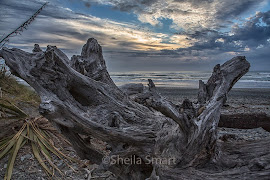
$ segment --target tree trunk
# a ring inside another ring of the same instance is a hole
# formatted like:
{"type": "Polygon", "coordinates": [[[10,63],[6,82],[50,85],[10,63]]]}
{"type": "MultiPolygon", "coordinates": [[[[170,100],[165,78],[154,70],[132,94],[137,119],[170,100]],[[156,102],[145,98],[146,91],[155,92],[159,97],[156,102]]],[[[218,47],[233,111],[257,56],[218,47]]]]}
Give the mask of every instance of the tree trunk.
{"type": "MultiPolygon", "coordinates": [[[[223,173],[216,169],[215,173],[204,170],[208,166],[235,168],[231,164],[236,160],[223,164],[228,160],[231,154],[224,154],[220,147],[224,146],[230,150],[233,146],[217,142],[217,128],[220,117],[220,109],[225,102],[229,91],[233,86],[248,70],[250,65],[244,57],[236,57],[221,65],[216,65],[211,77],[205,85],[201,80],[198,96],[198,102],[193,103],[188,100],[184,101],[180,107],[167,100],[158,93],[153,82],[149,79],[149,89],[139,85],[133,85],[123,86],[120,90],[112,81],[106,69],[101,47],[94,38],[90,38],[83,47],[81,56],[73,56],[70,62],[65,54],[54,46],[48,46],[46,52],[38,52],[28,53],[15,48],[11,49],[3,48],[0,52],[0,56],[4,58],[12,73],[23,79],[31,85],[41,97],[40,113],[54,124],[71,142],[80,157],[89,159],[93,162],[100,163],[102,167],[111,171],[120,179],[178,179],[177,176],[185,178],[192,174],[195,180],[201,175],[218,173],[216,177],[226,177],[223,173]],[[89,142],[81,137],[86,136],[106,142],[110,150],[109,155],[104,159],[105,155],[89,142]],[[106,160],[111,160],[109,164],[106,160]]],[[[263,162],[255,159],[253,164],[260,163],[259,167],[245,169],[248,178],[251,171],[259,170],[263,176],[268,171],[261,171],[265,169],[269,171],[269,165],[261,165],[265,162],[269,162],[270,156],[266,153],[267,158],[263,162]]],[[[243,170],[232,173],[232,175],[239,178],[243,170]]],[[[260,147],[260,153],[267,152],[267,148],[260,147]]],[[[242,155],[241,159],[250,158],[256,159],[255,157],[242,155]]],[[[239,148],[239,155],[247,150],[239,148]]]]}

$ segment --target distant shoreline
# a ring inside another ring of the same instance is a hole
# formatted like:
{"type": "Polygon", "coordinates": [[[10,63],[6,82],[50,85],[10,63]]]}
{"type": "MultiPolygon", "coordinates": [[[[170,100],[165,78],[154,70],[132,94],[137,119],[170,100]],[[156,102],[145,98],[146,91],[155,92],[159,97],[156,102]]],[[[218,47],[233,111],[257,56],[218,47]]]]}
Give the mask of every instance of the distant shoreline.
{"type": "MultiPolygon", "coordinates": [[[[252,103],[252,101],[260,99],[263,103],[265,101],[269,103],[270,105],[270,88],[232,88],[228,95],[228,100],[231,99],[244,99],[242,98],[249,99],[252,103]]],[[[179,96],[185,97],[191,99],[197,98],[198,89],[194,88],[190,88],[172,87],[157,87],[158,91],[163,95],[168,98],[173,100],[174,101],[176,97],[181,97],[179,96]]]]}
{"type": "MultiPolygon", "coordinates": [[[[119,86],[129,83],[141,83],[147,85],[149,78],[155,83],[157,87],[171,87],[191,89],[198,89],[200,79],[206,83],[211,76],[212,72],[200,71],[175,71],[169,72],[165,71],[156,72],[147,71],[143,72],[127,72],[109,73],[114,82],[119,86]]],[[[251,71],[246,74],[235,84],[234,88],[270,88],[270,72],[257,72],[251,71]]]]}
{"type": "MultiPolygon", "coordinates": [[[[234,114],[241,113],[245,114],[250,113],[264,113],[270,116],[270,88],[233,88],[229,93],[227,99],[226,106],[222,108],[221,113],[224,114],[234,114]]],[[[197,95],[198,89],[179,88],[169,87],[157,87],[159,93],[168,99],[176,104],[181,104],[185,98],[195,102],[197,101],[197,95]]]]}

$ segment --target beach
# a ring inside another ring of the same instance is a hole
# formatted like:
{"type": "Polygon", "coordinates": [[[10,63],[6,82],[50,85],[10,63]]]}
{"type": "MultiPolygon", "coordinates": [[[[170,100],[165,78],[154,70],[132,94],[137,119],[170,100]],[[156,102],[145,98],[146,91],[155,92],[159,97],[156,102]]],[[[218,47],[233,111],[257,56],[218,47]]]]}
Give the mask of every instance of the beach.
{"type": "MultiPolygon", "coordinates": [[[[258,114],[258,116],[265,113],[267,117],[268,124],[270,124],[270,89],[266,88],[234,88],[229,92],[227,101],[223,107],[221,111],[222,115],[232,116],[235,114],[248,114],[246,115],[258,114]]],[[[218,127],[218,135],[222,140],[222,136],[227,138],[233,141],[249,141],[262,139],[270,136],[270,132],[267,131],[259,126],[257,126],[251,129],[247,128],[244,129],[240,128],[234,128],[218,127]]],[[[171,87],[159,87],[157,88],[161,95],[165,96],[169,100],[177,104],[181,104],[184,99],[189,99],[194,102],[198,101],[197,100],[197,95],[198,89],[194,89],[171,87]]],[[[256,119],[253,119],[250,121],[255,121],[260,120],[260,116],[256,119]]],[[[247,124],[251,122],[247,119],[247,124]]],[[[245,118],[243,122],[240,123],[245,123],[245,118]]]]}
{"type": "MultiPolygon", "coordinates": [[[[257,113],[262,112],[260,113],[265,113],[270,116],[270,88],[231,88],[233,89],[229,92],[227,101],[225,105],[222,110],[223,115],[224,114],[239,113],[257,113]]],[[[179,88],[175,87],[158,87],[158,91],[169,100],[177,104],[181,104],[181,102],[185,99],[189,99],[194,102],[196,102],[198,89],[179,88]]]]}
{"type": "MultiPolygon", "coordinates": [[[[266,113],[269,118],[270,114],[270,88],[233,88],[228,95],[228,100],[220,113],[229,115],[241,113],[266,113]]],[[[31,153],[30,147],[26,146],[19,152],[19,156],[16,160],[16,165],[14,168],[13,178],[17,179],[32,179],[36,177],[41,180],[47,177],[42,169],[31,153]]],[[[235,128],[219,127],[217,133],[218,141],[239,142],[245,142],[264,139],[270,137],[270,133],[260,127],[249,129],[239,129],[235,128]]],[[[167,99],[177,104],[181,104],[184,99],[189,99],[194,102],[196,102],[198,89],[192,88],[170,87],[157,87],[158,92],[167,99]]],[[[86,165],[79,165],[75,163],[70,165],[78,172],[75,173],[66,166],[65,166],[63,161],[53,156],[53,161],[56,163],[57,167],[61,169],[65,175],[64,179],[83,179],[89,176],[88,175],[85,167],[93,168],[97,168],[97,164],[88,164],[89,162],[85,160],[86,165]]],[[[59,143],[69,154],[71,157],[78,158],[74,149],[66,144],[59,143]]],[[[0,177],[4,176],[6,164],[8,160],[6,156],[0,163],[1,169],[0,177]]],[[[110,180],[115,179],[108,170],[107,172],[101,172],[96,176],[110,176],[110,180]]],[[[23,109],[27,112],[34,111],[34,114],[38,114],[37,109],[23,109]]]]}
{"type": "Polygon", "coordinates": [[[0,179],[10,180],[15,179],[23,180],[34,179],[40,180],[51,179],[76,180],[88,179],[159,180],[205,179],[209,180],[238,179],[270,179],[270,63],[269,59],[270,39],[270,0],[254,1],[217,0],[213,1],[153,0],[129,1],[130,0],[66,1],[16,0],[0,1],[0,36],[0,179]]]}

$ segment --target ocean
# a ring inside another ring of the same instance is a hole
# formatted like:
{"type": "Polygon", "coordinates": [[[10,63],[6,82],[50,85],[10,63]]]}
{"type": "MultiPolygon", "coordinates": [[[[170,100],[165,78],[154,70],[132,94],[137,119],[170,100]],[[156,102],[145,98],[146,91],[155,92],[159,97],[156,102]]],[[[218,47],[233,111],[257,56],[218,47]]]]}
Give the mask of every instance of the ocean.
{"type": "MultiPolygon", "coordinates": [[[[161,71],[159,72],[152,72],[138,71],[136,72],[111,72],[109,73],[111,77],[117,86],[120,86],[124,84],[131,83],[141,83],[147,86],[148,79],[152,79],[157,87],[174,87],[194,89],[198,89],[198,80],[202,80],[206,83],[210,76],[211,76],[211,72],[188,71],[170,72],[161,71]]],[[[234,86],[233,88],[270,88],[270,72],[249,72],[241,78],[234,86]]],[[[18,78],[19,83],[28,84],[22,80],[18,78]]]]}
{"type": "MultiPolygon", "coordinates": [[[[212,72],[200,71],[174,71],[170,72],[166,71],[157,71],[153,72],[149,71],[135,71],[131,72],[109,72],[111,77],[117,86],[120,86],[124,84],[131,83],[141,83],[147,86],[148,79],[152,79],[156,86],[161,87],[170,87],[191,88],[198,89],[198,80],[202,80],[206,83],[210,76],[212,72]]],[[[239,80],[234,86],[234,88],[270,88],[270,71],[266,72],[258,71],[250,71],[239,80]]],[[[27,83],[20,79],[17,80],[26,85],[27,83]]],[[[0,61],[0,65],[3,64],[2,59],[0,61]]]]}
{"type": "MultiPolygon", "coordinates": [[[[170,87],[191,88],[198,88],[198,80],[202,80],[206,83],[210,76],[211,76],[211,72],[188,71],[170,72],[161,71],[159,72],[149,72],[140,71],[136,72],[110,72],[111,77],[118,87],[119,86],[128,83],[141,83],[147,86],[148,79],[152,79],[156,86],[161,87],[170,87]]],[[[241,78],[235,85],[234,88],[270,88],[270,72],[249,72],[241,78]]]]}

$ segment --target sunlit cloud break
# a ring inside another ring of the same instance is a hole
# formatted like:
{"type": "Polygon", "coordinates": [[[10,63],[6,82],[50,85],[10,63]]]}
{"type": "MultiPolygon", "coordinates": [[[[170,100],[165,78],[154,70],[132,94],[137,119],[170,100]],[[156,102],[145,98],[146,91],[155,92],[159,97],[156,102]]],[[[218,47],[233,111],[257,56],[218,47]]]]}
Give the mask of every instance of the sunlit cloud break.
{"type": "MultiPolygon", "coordinates": [[[[252,68],[259,69],[269,66],[268,56],[265,55],[265,51],[269,50],[270,43],[269,24],[269,1],[265,0],[230,0],[226,1],[216,0],[171,0],[167,1],[157,0],[142,0],[138,1],[124,0],[93,0],[69,1],[60,0],[50,2],[27,31],[23,32],[22,36],[17,36],[11,39],[8,47],[18,47],[25,50],[31,51],[34,43],[39,43],[43,49],[49,44],[58,46],[70,57],[74,54],[79,54],[82,46],[89,37],[95,37],[103,47],[104,55],[108,60],[108,66],[116,69],[128,63],[130,69],[153,68],[160,70],[164,68],[163,61],[167,62],[166,69],[183,68],[194,69],[194,63],[200,63],[201,68],[208,67],[212,64],[219,63],[237,55],[244,55],[251,59],[252,68]],[[154,63],[155,67],[150,64],[154,63]]],[[[8,33],[32,14],[45,1],[37,0],[24,0],[20,1],[12,0],[2,0],[0,6],[1,23],[0,28],[0,35],[8,33]]]]}

